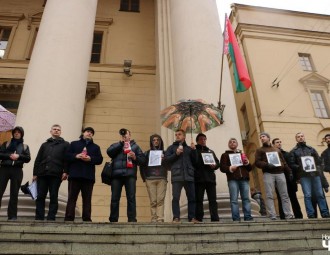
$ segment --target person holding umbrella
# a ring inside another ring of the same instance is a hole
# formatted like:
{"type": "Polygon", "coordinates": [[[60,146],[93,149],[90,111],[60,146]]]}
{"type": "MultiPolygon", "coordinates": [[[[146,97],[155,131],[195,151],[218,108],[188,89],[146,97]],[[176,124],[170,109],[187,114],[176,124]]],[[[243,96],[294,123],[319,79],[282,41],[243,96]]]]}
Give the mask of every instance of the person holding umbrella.
{"type": "Polygon", "coordinates": [[[171,165],[172,196],[173,196],[172,201],[173,223],[180,223],[180,208],[179,204],[180,196],[182,188],[185,189],[188,202],[188,218],[189,222],[196,223],[200,222],[196,218],[196,210],[195,191],[194,174],[195,168],[193,167],[197,164],[198,157],[195,145],[193,142],[189,148],[185,140],[186,136],[185,131],[180,129],[175,132],[175,141],[172,145],[167,148],[165,155],[165,161],[171,165]]]}
{"type": "Polygon", "coordinates": [[[24,144],[23,143],[24,131],[22,127],[16,126],[12,131],[12,139],[2,144],[0,148],[1,171],[0,172],[0,209],[3,195],[5,191],[9,180],[10,180],[10,196],[7,213],[8,217],[8,220],[17,220],[17,213],[18,195],[20,187],[23,177],[23,170],[22,170],[24,163],[27,163],[31,160],[29,146],[24,144]]]}

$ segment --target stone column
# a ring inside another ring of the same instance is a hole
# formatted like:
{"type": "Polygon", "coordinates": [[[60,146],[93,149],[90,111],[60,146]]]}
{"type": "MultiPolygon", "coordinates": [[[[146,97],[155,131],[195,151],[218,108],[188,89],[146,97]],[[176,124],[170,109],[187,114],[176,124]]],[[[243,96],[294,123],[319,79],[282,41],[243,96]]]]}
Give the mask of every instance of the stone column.
{"type": "MultiPolygon", "coordinates": [[[[24,167],[24,182],[32,179],[32,171],[35,157],[41,144],[50,136],[49,132],[52,124],[61,124],[63,138],[69,141],[76,140],[80,136],[82,127],[87,81],[91,52],[97,4],[97,0],[48,0],[43,14],[28,70],[18,110],[16,125],[22,126],[25,131],[24,142],[30,146],[32,161],[24,167]]],[[[59,216],[63,215],[67,198],[67,183],[63,182],[60,189],[60,199],[59,216]]],[[[34,214],[34,203],[29,203],[31,199],[25,202],[30,205],[32,209],[19,209],[19,214],[34,214]]],[[[26,203],[20,199],[20,203],[26,203]]]]}
{"type": "MultiPolygon", "coordinates": [[[[217,105],[219,99],[221,60],[223,39],[215,0],[157,0],[157,13],[158,59],[158,68],[161,104],[161,109],[181,99],[203,99],[208,102],[217,105]]],[[[209,131],[206,134],[208,138],[207,145],[216,152],[216,155],[220,158],[221,154],[228,148],[227,143],[230,137],[235,137],[239,142],[242,149],[241,138],[233,91],[230,76],[226,59],[225,58],[223,73],[222,99],[221,103],[226,105],[224,117],[224,124],[209,131]]],[[[216,172],[219,209],[220,217],[231,215],[228,198],[228,188],[225,174],[221,173],[218,169],[216,172]]],[[[169,145],[174,141],[173,131],[162,128],[162,134],[166,139],[169,145]]],[[[171,192],[169,188],[166,208],[171,208],[171,192]]],[[[171,219],[171,210],[166,211],[168,221],[171,219]]],[[[187,143],[191,143],[190,134],[187,134],[187,143]]],[[[186,212],[182,208],[182,217],[186,212]]],[[[184,194],[181,198],[185,198],[184,194]]]]}

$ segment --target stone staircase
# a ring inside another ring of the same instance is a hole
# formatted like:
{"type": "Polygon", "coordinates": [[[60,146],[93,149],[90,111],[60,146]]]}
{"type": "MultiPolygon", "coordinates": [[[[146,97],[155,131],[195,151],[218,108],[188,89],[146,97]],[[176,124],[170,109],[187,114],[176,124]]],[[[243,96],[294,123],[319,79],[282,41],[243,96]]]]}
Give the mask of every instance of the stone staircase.
{"type": "Polygon", "coordinates": [[[62,222],[45,222],[24,220],[12,221],[0,220],[0,254],[121,254],[145,254],[149,255],[168,254],[225,254],[229,255],[248,254],[276,255],[281,254],[291,255],[324,254],[330,254],[327,248],[322,247],[322,235],[330,235],[330,219],[274,221],[259,217],[255,222],[246,222],[234,223],[229,220],[223,220],[219,223],[204,223],[194,224],[186,222],[177,224],[169,223],[152,224],[148,223],[90,223],[76,222],[72,223],[62,222]]]}

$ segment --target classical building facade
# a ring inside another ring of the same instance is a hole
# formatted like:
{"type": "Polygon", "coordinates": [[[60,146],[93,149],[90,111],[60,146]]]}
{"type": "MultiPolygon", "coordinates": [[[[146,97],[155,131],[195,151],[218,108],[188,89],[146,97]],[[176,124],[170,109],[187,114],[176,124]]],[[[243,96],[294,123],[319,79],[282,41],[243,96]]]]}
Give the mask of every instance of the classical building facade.
{"type": "MultiPolygon", "coordinates": [[[[330,132],[330,101],[329,92],[330,70],[330,23],[329,16],[323,15],[236,4],[232,5],[231,20],[250,73],[253,85],[249,91],[242,93],[235,94],[235,98],[244,148],[253,163],[255,150],[260,146],[259,136],[260,132],[269,132],[272,138],[281,137],[284,150],[290,150],[296,145],[295,134],[301,131],[305,134],[307,143],[315,148],[320,154],[326,147],[323,138],[325,134],[330,132]]],[[[252,186],[263,189],[261,170],[254,169],[252,186]]],[[[300,186],[299,189],[300,205],[304,206],[303,197],[300,186]]]]}
{"type": "MultiPolygon", "coordinates": [[[[32,161],[24,168],[24,181],[31,180],[34,159],[41,143],[49,137],[50,126],[55,123],[62,125],[62,136],[69,141],[78,139],[82,126],[93,126],[96,132],[94,138],[96,143],[100,145],[105,161],[109,160],[105,152],[109,145],[119,140],[118,129],[125,127],[132,131],[132,136],[144,150],[148,150],[150,134],[157,133],[162,135],[167,146],[174,141],[173,131],[161,127],[159,111],[181,99],[190,99],[201,98],[213,104],[218,103],[222,41],[221,30],[215,0],[109,0],[30,0],[0,0],[0,103],[10,110],[17,113],[17,124],[25,128],[25,142],[31,147],[32,161]]],[[[240,137],[238,121],[228,68],[224,68],[224,83],[228,85],[223,88],[221,104],[226,105],[223,125],[208,132],[208,145],[215,150],[218,156],[226,149],[229,137],[240,137]]],[[[92,217],[94,221],[108,221],[110,200],[110,187],[101,183],[100,173],[103,166],[98,166],[96,176],[96,182],[93,193],[92,217]]],[[[150,221],[149,200],[144,183],[138,175],[137,186],[137,199],[138,221],[150,221]]],[[[29,198],[21,196],[19,202],[20,206],[19,215],[34,215],[34,204],[29,198]]],[[[67,196],[67,185],[65,181],[61,186],[59,216],[63,215],[67,196]]],[[[227,192],[226,176],[217,172],[219,198],[227,192]]],[[[171,191],[169,183],[166,201],[166,220],[171,220],[171,191]]],[[[120,213],[120,221],[126,221],[126,199],[122,199],[120,213]]],[[[228,207],[219,207],[219,213],[228,213],[228,207]]],[[[1,208],[1,215],[5,214],[6,208],[1,208]]],[[[81,206],[79,201],[78,212],[81,206]]]]}

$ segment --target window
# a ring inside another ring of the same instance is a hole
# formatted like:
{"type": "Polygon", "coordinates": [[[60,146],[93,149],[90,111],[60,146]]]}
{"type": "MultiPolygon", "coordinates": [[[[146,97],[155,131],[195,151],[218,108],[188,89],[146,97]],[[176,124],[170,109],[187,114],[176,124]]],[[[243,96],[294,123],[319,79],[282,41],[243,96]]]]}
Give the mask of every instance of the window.
{"type": "Polygon", "coordinates": [[[121,0],[120,4],[120,8],[119,11],[134,12],[139,12],[140,10],[139,6],[140,8],[139,0],[121,0]]]}
{"type": "Polygon", "coordinates": [[[300,64],[304,71],[315,71],[314,65],[313,65],[311,56],[310,54],[302,53],[298,53],[299,57],[299,60],[300,64]]]}
{"type": "Polygon", "coordinates": [[[93,42],[91,58],[91,63],[100,63],[101,58],[102,42],[103,36],[103,32],[94,32],[93,42]]]}
{"type": "Polygon", "coordinates": [[[11,28],[1,28],[0,26],[0,59],[3,59],[5,55],[6,50],[8,43],[11,31],[11,28]]]}
{"type": "Polygon", "coordinates": [[[329,118],[329,113],[328,108],[326,105],[326,103],[323,91],[311,90],[310,93],[314,109],[317,117],[322,118],[329,118]]]}

